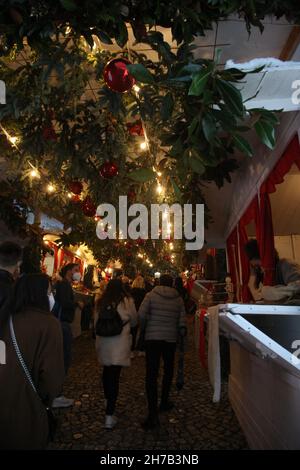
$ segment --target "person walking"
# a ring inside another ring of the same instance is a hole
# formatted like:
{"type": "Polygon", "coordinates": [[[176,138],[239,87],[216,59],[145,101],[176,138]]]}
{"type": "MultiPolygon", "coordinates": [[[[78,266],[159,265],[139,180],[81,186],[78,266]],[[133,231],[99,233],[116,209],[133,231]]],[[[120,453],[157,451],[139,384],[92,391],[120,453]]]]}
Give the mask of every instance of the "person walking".
{"type": "Polygon", "coordinates": [[[98,314],[96,320],[96,349],[98,360],[103,366],[103,371],[102,378],[105,400],[106,398],[105,425],[105,429],[111,429],[117,424],[117,419],[114,414],[119,391],[119,381],[122,368],[130,366],[130,355],[132,338],[129,330],[137,324],[137,314],[133,299],[128,296],[120,279],[114,279],[109,282],[105,291],[99,303],[98,314]],[[122,324],[121,333],[113,336],[98,336],[99,331],[98,327],[104,317],[110,311],[112,311],[121,318],[122,324]]]}
{"type": "MultiPolygon", "coordinates": [[[[136,309],[138,311],[143,300],[147,292],[145,286],[145,282],[144,278],[140,275],[138,275],[134,280],[132,284],[131,293],[132,297],[133,297],[136,309]]],[[[131,335],[132,333],[132,347],[131,358],[135,357],[134,356],[134,352],[136,348],[136,342],[138,331],[139,326],[137,325],[136,327],[132,328],[131,335]]],[[[145,352],[139,351],[137,356],[143,356],[145,352]]]]}
{"type": "Polygon", "coordinates": [[[155,287],[151,292],[146,295],[141,305],[138,313],[139,317],[141,330],[144,331],[146,359],[146,390],[148,405],[148,415],[142,425],[145,430],[151,429],[159,426],[158,409],[158,394],[157,385],[160,362],[162,357],[164,367],[164,371],[162,385],[161,398],[159,410],[162,412],[171,410],[174,406],[169,397],[174,371],[174,362],[175,358],[176,344],[179,334],[186,335],[185,310],[184,303],[181,297],[175,288],[173,288],[173,277],[167,274],[160,277],[160,285],[155,287]]]}
{"type": "MultiPolygon", "coordinates": [[[[79,265],[75,263],[69,263],[61,269],[60,273],[62,280],[57,282],[55,286],[55,304],[53,312],[56,317],[60,320],[62,330],[63,338],[64,366],[66,376],[71,365],[72,355],[72,346],[73,338],[71,324],[74,320],[76,304],[72,287],[72,282],[79,282],[81,277],[80,272],[79,265]]],[[[63,395],[61,390],[60,395],[53,401],[53,408],[69,407],[73,405],[74,401],[73,399],[67,398],[63,395]]]]}
{"type": "Polygon", "coordinates": [[[0,320],[0,339],[6,344],[6,363],[0,365],[0,437],[0,449],[6,450],[17,449],[29,450],[34,449],[45,449],[49,438],[49,422],[46,407],[51,407],[52,402],[61,388],[64,380],[64,370],[62,336],[61,328],[59,322],[50,312],[55,300],[51,293],[51,286],[48,276],[44,274],[24,274],[16,283],[10,308],[10,315],[0,320]],[[29,372],[35,391],[24,369],[24,364],[29,372]]]}

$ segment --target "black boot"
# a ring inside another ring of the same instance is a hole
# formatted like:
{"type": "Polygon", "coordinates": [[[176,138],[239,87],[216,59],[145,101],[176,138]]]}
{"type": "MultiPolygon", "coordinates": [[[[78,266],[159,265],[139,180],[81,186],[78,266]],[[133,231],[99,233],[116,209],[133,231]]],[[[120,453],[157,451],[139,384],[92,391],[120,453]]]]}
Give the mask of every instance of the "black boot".
{"type": "Polygon", "coordinates": [[[174,407],[174,403],[168,400],[168,401],[165,402],[161,402],[159,409],[160,412],[166,412],[171,411],[174,407]]]}
{"type": "Polygon", "coordinates": [[[159,419],[157,415],[148,415],[148,416],[145,421],[142,422],[142,428],[146,431],[154,429],[159,427],[160,425],[159,419]]]}

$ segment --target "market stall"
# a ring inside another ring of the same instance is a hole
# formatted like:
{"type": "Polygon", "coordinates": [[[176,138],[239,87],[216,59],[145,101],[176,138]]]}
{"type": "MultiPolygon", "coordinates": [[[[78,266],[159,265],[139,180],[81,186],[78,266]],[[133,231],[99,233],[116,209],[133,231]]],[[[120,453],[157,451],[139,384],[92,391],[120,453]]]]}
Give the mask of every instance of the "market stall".
{"type": "Polygon", "coordinates": [[[229,398],[245,434],[251,449],[300,449],[300,402],[299,398],[300,386],[300,307],[294,306],[230,304],[224,304],[209,309],[209,359],[208,363],[210,380],[214,389],[214,401],[219,401],[221,390],[221,365],[219,347],[219,333],[226,335],[230,342],[230,355],[229,398]]]}

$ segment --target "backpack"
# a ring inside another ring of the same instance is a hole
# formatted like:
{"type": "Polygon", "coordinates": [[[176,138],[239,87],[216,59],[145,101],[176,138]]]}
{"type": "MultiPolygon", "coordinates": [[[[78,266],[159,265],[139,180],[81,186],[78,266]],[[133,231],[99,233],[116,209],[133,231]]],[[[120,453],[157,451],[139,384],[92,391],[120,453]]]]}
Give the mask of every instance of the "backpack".
{"type": "Polygon", "coordinates": [[[95,330],[97,336],[108,337],[116,336],[121,334],[124,326],[130,321],[123,322],[119,313],[117,310],[117,306],[113,304],[107,305],[104,309],[100,311],[99,317],[96,323],[95,330]]]}

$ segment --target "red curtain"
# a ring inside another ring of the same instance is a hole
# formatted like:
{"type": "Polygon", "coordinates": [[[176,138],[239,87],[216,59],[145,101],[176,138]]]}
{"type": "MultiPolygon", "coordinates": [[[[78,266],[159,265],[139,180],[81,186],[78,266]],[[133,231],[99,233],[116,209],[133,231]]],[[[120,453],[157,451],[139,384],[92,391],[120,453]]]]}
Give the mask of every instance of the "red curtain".
{"type": "Polygon", "coordinates": [[[258,225],[258,233],[257,238],[261,255],[262,265],[265,271],[264,280],[264,285],[274,285],[275,281],[275,259],[274,234],[272,216],[272,212],[269,194],[275,192],[277,184],[281,184],[284,180],[285,175],[289,172],[293,164],[296,164],[300,170],[300,149],[298,136],[296,135],[286,149],[282,156],[273,169],[266,180],[262,185],[260,191],[260,203],[258,225]]]}
{"type": "Polygon", "coordinates": [[[239,243],[240,257],[242,276],[242,302],[248,302],[252,300],[252,296],[248,287],[249,278],[250,274],[250,270],[249,261],[245,251],[245,245],[248,241],[248,237],[247,233],[246,228],[249,223],[253,221],[255,222],[256,230],[256,236],[258,236],[259,218],[259,209],[258,198],[256,195],[240,220],[238,227],[239,227],[239,243]]]}
{"type": "Polygon", "coordinates": [[[293,164],[296,164],[300,170],[300,148],[297,134],[292,140],[260,189],[259,201],[257,195],[253,200],[240,220],[238,225],[230,235],[227,241],[227,253],[229,266],[233,282],[236,289],[236,270],[234,258],[237,260],[237,266],[240,259],[242,275],[241,277],[242,287],[241,299],[245,302],[251,300],[251,295],[248,289],[249,269],[249,263],[244,250],[244,246],[248,240],[246,227],[251,221],[255,221],[256,229],[256,237],[258,242],[261,255],[262,263],[265,273],[264,284],[269,285],[273,285],[275,281],[275,259],[274,236],[271,205],[269,194],[276,191],[276,185],[282,183],[286,174],[289,172],[293,164]],[[235,247],[239,246],[239,252],[232,249],[233,244],[235,247]]]}

